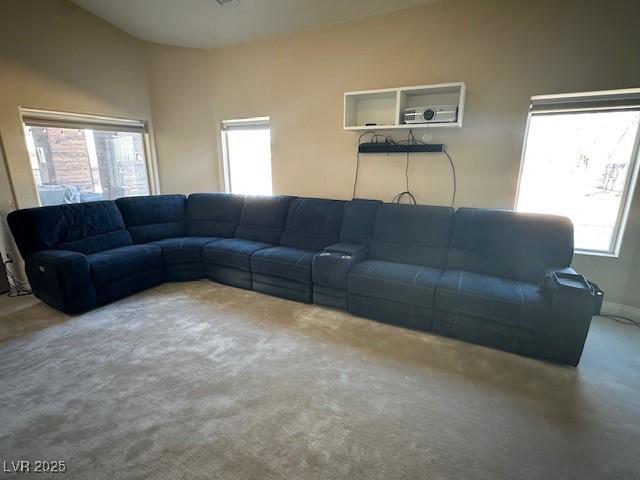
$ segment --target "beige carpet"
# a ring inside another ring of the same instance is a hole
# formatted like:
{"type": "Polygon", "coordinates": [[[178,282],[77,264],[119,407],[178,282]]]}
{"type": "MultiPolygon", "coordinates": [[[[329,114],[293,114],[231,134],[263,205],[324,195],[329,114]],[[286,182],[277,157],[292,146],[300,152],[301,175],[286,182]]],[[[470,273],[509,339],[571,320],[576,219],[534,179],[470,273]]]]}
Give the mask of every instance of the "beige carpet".
{"type": "Polygon", "coordinates": [[[77,317],[64,316],[32,298],[0,299],[0,460],[66,460],[69,471],[63,475],[23,475],[19,478],[112,479],[416,479],[443,480],[494,479],[637,479],[640,475],[640,329],[596,318],[579,369],[556,366],[431,335],[402,330],[320,307],[305,305],[202,281],[165,285],[77,317]]]}

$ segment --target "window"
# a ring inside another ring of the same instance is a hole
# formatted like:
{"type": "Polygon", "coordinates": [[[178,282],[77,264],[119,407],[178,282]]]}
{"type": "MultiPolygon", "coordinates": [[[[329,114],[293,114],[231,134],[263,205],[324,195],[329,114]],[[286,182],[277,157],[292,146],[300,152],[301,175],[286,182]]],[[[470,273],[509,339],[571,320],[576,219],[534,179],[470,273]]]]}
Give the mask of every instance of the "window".
{"type": "Polygon", "coordinates": [[[24,132],[40,206],[113,199],[124,196],[148,195],[150,191],[147,166],[144,122],[132,121],[38,111],[23,110],[24,132]]]}
{"type": "Polygon", "coordinates": [[[558,214],[570,217],[574,224],[576,250],[583,253],[617,255],[620,245],[637,175],[640,114],[640,90],[623,90],[588,94],[556,95],[533,97],[528,122],[516,206],[517,211],[558,214]]]}
{"type": "Polygon", "coordinates": [[[226,190],[232,193],[255,195],[272,195],[271,158],[270,129],[268,117],[249,119],[223,121],[222,126],[222,149],[224,158],[226,190]]]}

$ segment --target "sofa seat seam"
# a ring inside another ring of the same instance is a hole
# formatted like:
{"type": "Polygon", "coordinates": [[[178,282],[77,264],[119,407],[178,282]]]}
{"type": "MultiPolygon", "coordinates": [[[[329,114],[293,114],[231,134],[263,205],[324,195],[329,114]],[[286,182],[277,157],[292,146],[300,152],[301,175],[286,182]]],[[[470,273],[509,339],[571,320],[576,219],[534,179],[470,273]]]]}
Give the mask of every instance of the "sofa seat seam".
{"type": "Polygon", "coordinates": [[[527,308],[544,308],[533,303],[528,303],[514,302],[516,301],[502,299],[498,297],[493,297],[484,295],[476,294],[472,294],[449,289],[445,288],[438,288],[439,293],[440,292],[474,298],[478,298],[486,300],[496,301],[502,303],[507,303],[520,306],[527,308]]]}

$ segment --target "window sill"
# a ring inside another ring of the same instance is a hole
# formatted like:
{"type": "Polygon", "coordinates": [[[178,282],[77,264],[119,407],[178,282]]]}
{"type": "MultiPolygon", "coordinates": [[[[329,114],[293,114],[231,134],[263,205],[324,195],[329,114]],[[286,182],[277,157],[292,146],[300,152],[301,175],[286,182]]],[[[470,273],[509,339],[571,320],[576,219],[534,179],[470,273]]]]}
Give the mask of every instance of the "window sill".
{"type": "Polygon", "coordinates": [[[577,250],[577,249],[574,251],[575,255],[588,256],[596,257],[615,258],[619,258],[619,254],[617,253],[602,252],[583,250],[577,250]]]}

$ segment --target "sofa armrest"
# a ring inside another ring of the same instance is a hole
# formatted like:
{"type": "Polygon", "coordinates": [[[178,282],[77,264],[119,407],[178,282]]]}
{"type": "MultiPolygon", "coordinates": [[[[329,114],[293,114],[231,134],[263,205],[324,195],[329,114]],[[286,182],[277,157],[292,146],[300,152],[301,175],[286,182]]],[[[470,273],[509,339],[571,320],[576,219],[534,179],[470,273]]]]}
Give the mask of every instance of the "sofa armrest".
{"type": "Polygon", "coordinates": [[[347,279],[349,271],[357,264],[365,260],[368,256],[368,249],[366,245],[349,243],[339,243],[328,246],[321,252],[314,256],[312,267],[312,273],[313,283],[320,286],[343,290],[347,289],[347,279]]]}
{"type": "Polygon", "coordinates": [[[590,326],[592,316],[598,312],[597,304],[602,301],[602,292],[596,292],[593,285],[582,275],[578,274],[571,267],[548,271],[542,284],[543,292],[550,299],[552,318],[549,333],[549,356],[551,360],[576,366],[579,362],[590,326]]]}
{"type": "Polygon", "coordinates": [[[357,243],[337,243],[329,246],[324,249],[322,253],[337,253],[345,255],[352,255],[350,256],[366,254],[368,249],[366,245],[357,243]]]}
{"type": "Polygon", "coordinates": [[[571,267],[551,267],[553,268],[548,268],[544,270],[544,274],[541,280],[540,284],[545,285],[548,278],[552,277],[554,273],[567,274],[572,274],[577,275],[578,273],[571,267]]]}
{"type": "Polygon", "coordinates": [[[25,261],[25,270],[34,295],[46,303],[67,313],[75,313],[95,307],[97,303],[95,290],[91,275],[90,266],[87,256],[78,252],[63,250],[44,250],[28,255],[25,261]]]}

